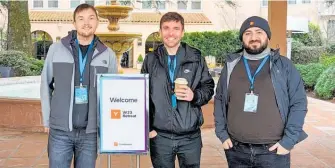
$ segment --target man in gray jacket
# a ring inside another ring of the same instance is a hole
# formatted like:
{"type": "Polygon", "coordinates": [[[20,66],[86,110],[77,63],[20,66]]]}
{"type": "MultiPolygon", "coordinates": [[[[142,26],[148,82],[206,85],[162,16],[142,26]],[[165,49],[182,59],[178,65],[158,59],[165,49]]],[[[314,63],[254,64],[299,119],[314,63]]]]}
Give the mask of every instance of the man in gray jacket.
{"type": "Polygon", "coordinates": [[[271,50],[268,44],[271,37],[271,32],[268,23],[265,19],[255,16],[247,19],[242,25],[240,31],[240,39],[243,43],[243,49],[227,57],[225,67],[222,72],[217,86],[214,111],[215,121],[215,130],[217,137],[221,140],[227,159],[229,167],[259,167],[286,168],[290,167],[290,150],[298,143],[305,139],[308,135],[302,130],[307,110],[307,100],[303,82],[300,75],[290,60],[285,57],[280,55],[278,50],[271,50]]]}
{"type": "Polygon", "coordinates": [[[87,4],[81,4],[74,10],[74,27],[77,29],[71,32],[59,42],[52,44],[48,52],[43,69],[41,77],[41,102],[44,127],[50,128],[49,134],[48,145],[49,168],[69,168],[73,157],[74,157],[74,168],[94,168],[97,156],[97,101],[96,74],[101,73],[117,73],[117,60],[114,52],[99,41],[98,37],[94,35],[99,22],[97,13],[94,7],[87,4]]]}

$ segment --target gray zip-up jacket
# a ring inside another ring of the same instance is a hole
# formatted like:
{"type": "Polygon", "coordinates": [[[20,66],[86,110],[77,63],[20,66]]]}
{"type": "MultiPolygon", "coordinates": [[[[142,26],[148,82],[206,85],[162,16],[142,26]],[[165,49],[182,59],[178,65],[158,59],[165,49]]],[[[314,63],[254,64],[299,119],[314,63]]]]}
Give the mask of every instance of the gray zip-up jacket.
{"type": "MultiPolygon", "coordinates": [[[[70,42],[72,38],[71,33],[68,36],[63,38],[60,42],[53,43],[50,47],[45,61],[41,76],[41,82],[40,91],[42,111],[43,121],[44,126],[65,131],[72,131],[73,127],[72,120],[73,113],[74,85],[75,65],[71,46],[70,42]]],[[[96,74],[111,73],[117,73],[117,59],[114,52],[97,39],[94,52],[90,64],[90,84],[89,88],[88,117],[88,123],[86,129],[86,133],[93,133],[97,132],[97,109],[97,89],[96,81],[97,79],[96,74]]]]}
{"type": "MultiPolygon", "coordinates": [[[[279,54],[279,50],[272,50],[270,56],[270,72],[273,86],[278,107],[280,112],[281,118],[284,124],[283,136],[279,143],[283,147],[288,150],[290,150],[298,143],[307,138],[307,134],[303,130],[304,121],[307,111],[307,99],[302,78],[297,70],[289,59],[279,54]]],[[[215,129],[215,133],[222,143],[230,137],[227,130],[227,113],[229,97],[228,96],[228,92],[230,76],[234,68],[241,58],[241,51],[239,51],[227,57],[225,68],[223,69],[217,86],[214,105],[215,129]]]]}

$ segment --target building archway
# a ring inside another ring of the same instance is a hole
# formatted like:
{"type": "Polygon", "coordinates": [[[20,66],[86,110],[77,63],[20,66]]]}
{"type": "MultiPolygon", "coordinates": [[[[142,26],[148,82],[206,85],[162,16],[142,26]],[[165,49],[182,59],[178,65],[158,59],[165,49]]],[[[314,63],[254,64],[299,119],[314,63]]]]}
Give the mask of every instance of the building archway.
{"type": "Polygon", "coordinates": [[[146,53],[150,52],[154,51],[157,47],[159,45],[162,43],[159,32],[153,32],[155,33],[151,33],[146,40],[145,45],[145,54],[148,54],[146,53]]]}
{"type": "Polygon", "coordinates": [[[32,43],[34,47],[33,54],[36,58],[41,59],[45,59],[50,46],[53,42],[53,40],[50,34],[42,30],[36,30],[31,33],[32,39],[32,43]]]}

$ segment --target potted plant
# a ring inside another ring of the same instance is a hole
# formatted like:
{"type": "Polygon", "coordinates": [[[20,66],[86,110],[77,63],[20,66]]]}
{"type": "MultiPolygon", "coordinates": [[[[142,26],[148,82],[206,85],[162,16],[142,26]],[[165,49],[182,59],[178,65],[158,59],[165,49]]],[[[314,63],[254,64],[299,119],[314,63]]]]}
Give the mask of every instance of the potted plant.
{"type": "Polygon", "coordinates": [[[143,62],[143,58],[141,54],[140,54],[137,59],[137,64],[136,68],[139,69],[143,68],[142,67],[143,62]]]}

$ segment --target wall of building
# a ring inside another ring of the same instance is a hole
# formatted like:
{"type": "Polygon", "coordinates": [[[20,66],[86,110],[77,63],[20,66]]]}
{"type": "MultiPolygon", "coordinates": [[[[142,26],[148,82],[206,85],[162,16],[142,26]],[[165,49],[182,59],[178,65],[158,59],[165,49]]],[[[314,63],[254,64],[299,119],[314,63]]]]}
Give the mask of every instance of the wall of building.
{"type": "MultiPolygon", "coordinates": [[[[236,3],[236,7],[231,7],[224,2],[224,0],[202,0],[201,10],[177,10],[177,0],[172,0],[171,3],[167,3],[165,10],[160,10],[160,12],[172,11],[185,12],[203,12],[211,21],[213,25],[186,25],[185,30],[187,32],[202,31],[218,31],[234,29],[239,29],[243,21],[247,18],[254,15],[260,16],[266,18],[268,17],[268,7],[264,4],[262,0],[240,0],[232,1],[236,3]]],[[[138,24],[122,23],[120,26],[120,31],[136,33],[142,34],[142,45],[138,46],[137,39],[134,43],[133,56],[133,65],[136,65],[136,61],[139,54],[145,55],[145,41],[150,34],[159,30],[159,24],[138,24]]],[[[297,4],[288,4],[288,16],[306,17],[311,21],[318,24],[323,24],[325,23],[320,21],[317,6],[319,1],[313,0],[307,4],[303,4],[301,0],[297,0],[297,4]]],[[[57,36],[63,37],[67,35],[67,32],[73,28],[72,23],[32,23],[32,30],[30,31],[45,29],[43,30],[50,34],[55,42],[57,36]]],[[[32,9],[32,1],[29,1],[31,10],[37,10],[74,11],[70,7],[70,0],[59,0],[59,9],[47,9],[48,0],[43,0],[44,4],[44,9],[32,9]]],[[[134,12],[158,12],[154,9],[148,10],[141,9],[142,3],[134,1],[134,12]]],[[[107,24],[102,22],[98,28],[97,32],[107,32],[107,24]]],[[[106,4],[106,0],[96,0],[96,5],[106,4]]]]}

